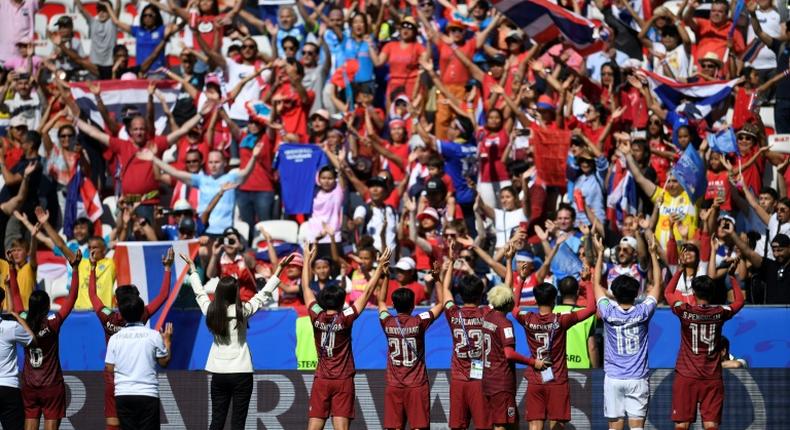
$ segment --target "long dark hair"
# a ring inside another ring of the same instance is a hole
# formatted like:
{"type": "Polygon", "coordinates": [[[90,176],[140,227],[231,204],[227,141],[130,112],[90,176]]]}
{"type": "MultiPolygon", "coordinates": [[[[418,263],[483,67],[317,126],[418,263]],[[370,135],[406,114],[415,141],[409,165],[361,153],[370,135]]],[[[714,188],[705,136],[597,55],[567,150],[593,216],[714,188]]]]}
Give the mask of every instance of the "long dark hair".
{"type": "Polygon", "coordinates": [[[48,294],[44,291],[37,290],[32,292],[29,298],[29,308],[27,312],[26,321],[32,332],[37,335],[44,325],[50,310],[50,299],[48,294]]]}
{"type": "MultiPolygon", "coordinates": [[[[146,11],[150,9],[154,14],[154,23],[152,28],[147,30],[154,30],[164,25],[164,21],[161,15],[160,9],[152,4],[148,4],[143,10],[141,14],[141,18],[146,11]]],[[[141,24],[142,26],[142,19],[141,24]]]]}
{"type": "Polygon", "coordinates": [[[231,317],[228,316],[228,307],[234,304],[235,310],[236,330],[239,330],[245,323],[242,304],[239,294],[239,289],[238,280],[229,276],[223,276],[218,283],[214,295],[214,299],[208,307],[206,318],[206,324],[210,331],[223,342],[229,342],[230,334],[229,324],[231,317]]]}

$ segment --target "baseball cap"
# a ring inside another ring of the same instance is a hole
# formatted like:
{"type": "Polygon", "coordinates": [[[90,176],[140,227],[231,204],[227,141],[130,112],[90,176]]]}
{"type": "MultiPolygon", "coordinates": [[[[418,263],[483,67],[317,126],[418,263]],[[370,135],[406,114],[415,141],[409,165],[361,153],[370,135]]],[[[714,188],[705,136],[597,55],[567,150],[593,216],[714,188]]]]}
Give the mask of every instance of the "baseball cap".
{"type": "Polygon", "coordinates": [[[293,260],[289,263],[289,266],[296,266],[303,267],[304,265],[304,259],[302,255],[298,253],[294,252],[291,255],[293,256],[293,260]]]}
{"type": "Polygon", "coordinates": [[[23,37],[17,41],[16,43],[17,47],[19,45],[28,45],[32,42],[30,38],[28,37],[23,37]]]}
{"type": "Polygon", "coordinates": [[[374,176],[369,179],[368,178],[367,183],[366,183],[368,187],[381,186],[379,187],[387,188],[388,187],[388,183],[386,179],[382,177],[378,176],[374,176]]]}
{"type": "Polygon", "coordinates": [[[421,220],[425,218],[431,218],[435,221],[439,222],[439,215],[435,208],[431,207],[426,207],[417,217],[418,220],[421,220]]]}
{"type": "Polygon", "coordinates": [[[637,241],[634,237],[630,236],[625,236],[619,241],[620,246],[628,246],[635,250],[637,249],[637,241]]]}
{"type": "Polygon", "coordinates": [[[416,263],[412,258],[408,257],[404,257],[399,259],[395,267],[396,270],[409,271],[416,269],[416,263]]]}
{"type": "Polygon", "coordinates": [[[517,30],[510,30],[507,34],[505,40],[510,39],[516,39],[519,41],[523,41],[523,37],[521,33],[517,30]]]}
{"type": "Polygon", "coordinates": [[[180,199],[175,202],[175,203],[172,209],[175,212],[188,211],[192,211],[194,210],[188,200],[184,199],[180,199]]]}
{"type": "Polygon", "coordinates": [[[418,148],[426,148],[427,145],[419,135],[415,133],[410,138],[408,143],[410,151],[412,151],[418,148]]]}
{"type": "Polygon", "coordinates": [[[775,244],[781,247],[786,247],[790,246],[790,237],[784,234],[780,233],[781,234],[778,234],[772,239],[771,244],[775,244]]]}
{"type": "Polygon", "coordinates": [[[21,114],[19,114],[10,119],[9,127],[29,126],[27,122],[21,114]]]}
{"type": "Polygon", "coordinates": [[[447,189],[444,183],[441,179],[437,178],[432,178],[427,181],[425,187],[426,193],[446,193],[447,189]]]}
{"type": "Polygon", "coordinates": [[[544,95],[539,96],[536,106],[538,109],[551,110],[556,110],[556,106],[553,100],[550,96],[544,94],[544,95]]]}
{"type": "Polygon", "coordinates": [[[488,64],[495,65],[505,65],[507,60],[505,56],[500,54],[496,54],[488,59],[488,64]]]}
{"type": "Polygon", "coordinates": [[[330,119],[329,112],[325,109],[319,109],[310,115],[311,120],[314,116],[318,116],[322,118],[327,121],[331,120],[330,119]]]}

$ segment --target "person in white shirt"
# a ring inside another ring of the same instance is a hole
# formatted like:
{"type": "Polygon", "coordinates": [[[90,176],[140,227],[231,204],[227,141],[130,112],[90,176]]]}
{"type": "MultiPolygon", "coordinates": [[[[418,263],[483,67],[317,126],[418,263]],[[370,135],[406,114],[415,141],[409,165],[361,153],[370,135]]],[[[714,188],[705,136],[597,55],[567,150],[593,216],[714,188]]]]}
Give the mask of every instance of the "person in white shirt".
{"type": "Polygon", "coordinates": [[[141,321],[145,306],[141,298],[137,297],[120,303],[119,310],[127,325],[109,339],[105,361],[106,371],[114,373],[116,406],[121,430],[160,430],[160,407],[157,372],[157,364],[163,367],[167,366],[171,357],[171,349],[172,323],[167,323],[163,331],[159,332],[146,327],[141,321]]]}
{"type": "Polygon", "coordinates": [[[229,276],[223,276],[217,283],[213,302],[208,297],[194,263],[188,256],[181,254],[181,258],[186,262],[189,268],[189,283],[192,288],[201,311],[206,317],[206,324],[213,335],[213,341],[206,364],[206,371],[211,373],[210,389],[212,410],[209,430],[223,430],[232,398],[233,406],[231,418],[231,430],[244,430],[253,386],[253,366],[249,347],[246,341],[247,331],[247,320],[260,309],[275,301],[272,295],[280,283],[279,277],[284,267],[288,266],[293,258],[293,253],[280,261],[274,273],[263,288],[247,302],[242,302],[239,295],[239,280],[229,276]]]}
{"type": "Polygon", "coordinates": [[[667,16],[677,18],[671,15],[669,11],[657,9],[655,14],[645,25],[639,33],[639,39],[642,44],[650,53],[653,57],[653,72],[681,82],[690,76],[691,39],[683,26],[667,25],[661,28],[661,43],[655,43],[647,37],[647,33],[657,19],[663,16],[667,16]]]}
{"type": "MultiPolygon", "coordinates": [[[[23,430],[25,422],[24,410],[18,377],[17,351],[16,347],[17,343],[27,346],[33,342],[34,336],[24,321],[15,314],[3,314],[0,320],[0,425],[5,430],[23,430]]],[[[0,309],[6,293],[0,288],[0,309]]]]}
{"type": "MultiPolygon", "coordinates": [[[[20,343],[24,346],[30,345],[33,341],[33,333],[22,318],[13,312],[9,314],[3,314],[0,320],[0,425],[5,430],[22,430],[25,426],[25,408],[22,402],[22,393],[19,389],[19,369],[16,358],[16,344],[20,343]]],[[[0,310],[3,306],[3,300],[5,300],[5,292],[0,288],[0,310]]]]}

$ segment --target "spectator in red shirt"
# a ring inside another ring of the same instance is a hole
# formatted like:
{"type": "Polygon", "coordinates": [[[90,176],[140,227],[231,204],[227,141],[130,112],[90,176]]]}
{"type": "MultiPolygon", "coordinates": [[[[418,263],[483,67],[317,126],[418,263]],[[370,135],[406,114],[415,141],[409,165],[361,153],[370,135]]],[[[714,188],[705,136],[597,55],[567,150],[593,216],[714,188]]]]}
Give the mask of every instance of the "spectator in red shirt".
{"type": "MultiPolygon", "coordinates": [[[[126,202],[142,202],[137,211],[139,216],[143,216],[152,223],[154,212],[154,206],[160,202],[159,193],[159,184],[155,175],[153,163],[149,160],[141,160],[135,156],[140,150],[148,148],[155,152],[158,157],[173,144],[190,131],[201,119],[202,112],[192,117],[178,129],[165,136],[157,136],[152,139],[144,117],[139,115],[132,118],[128,132],[131,140],[124,140],[111,136],[85,121],[78,118],[74,118],[76,124],[79,129],[108,148],[117,157],[120,164],[121,192],[126,202]]],[[[206,111],[212,109],[214,103],[207,103],[202,110],[206,111]]],[[[70,112],[70,117],[75,114],[70,112]]]]}
{"type": "Polygon", "coordinates": [[[416,263],[411,257],[404,257],[399,259],[397,263],[394,267],[395,271],[395,279],[389,280],[387,296],[387,305],[392,307],[392,294],[396,289],[403,288],[407,288],[414,293],[414,303],[418,305],[427,300],[425,288],[422,284],[417,281],[416,274],[416,263]]]}
{"type": "MultiPolygon", "coordinates": [[[[709,19],[697,18],[693,18],[698,4],[696,2],[692,2],[685,11],[683,15],[683,19],[686,25],[696,34],[697,40],[696,60],[700,59],[710,52],[714,52],[720,60],[725,58],[725,53],[728,49],[728,35],[732,22],[729,18],[729,4],[724,0],[715,0],[711,6],[709,19]]],[[[745,43],[743,37],[739,31],[733,32],[732,45],[729,55],[739,55],[745,51],[745,43]]]]}
{"type": "Polygon", "coordinates": [[[278,68],[272,88],[263,95],[264,102],[271,100],[273,109],[270,126],[278,130],[276,146],[282,141],[291,142],[308,142],[307,114],[315,98],[315,94],[312,90],[308,90],[301,84],[304,77],[304,69],[301,63],[292,58],[286,61],[276,60],[274,65],[278,68]]]}
{"type": "Polygon", "coordinates": [[[414,94],[414,89],[419,73],[419,58],[427,56],[427,50],[416,40],[417,30],[417,22],[412,16],[406,16],[400,23],[400,41],[391,41],[384,46],[379,54],[375,49],[371,50],[372,61],[376,67],[389,64],[390,75],[386,90],[386,105],[390,104],[392,93],[396,88],[402,87],[406,95],[410,96],[414,94]]]}

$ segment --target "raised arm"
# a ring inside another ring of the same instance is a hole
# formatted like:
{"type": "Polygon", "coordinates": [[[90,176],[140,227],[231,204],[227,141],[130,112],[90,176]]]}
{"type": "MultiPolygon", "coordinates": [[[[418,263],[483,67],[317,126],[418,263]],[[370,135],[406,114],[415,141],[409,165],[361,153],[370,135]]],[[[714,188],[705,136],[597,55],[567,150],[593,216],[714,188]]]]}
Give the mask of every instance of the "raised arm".
{"type": "Polygon", "coordinates": [[[627,167],[640,187],[648,196],[652,197],[657,189],[657,185],[645,177],[632,155],[630,149],[630,141],[623,139],[625,136],[621,136],[617,139],[620,141],[618,145],[618,151],[625,155],[627,167]]]}
{"type": "Polygon", "coordinates": [[[149,316],[157,312],[167,299],[170,291],[170,285],[172,277],[172,268],[174,260],[174,251],[172,247],[167,250],[166,254],[162,258],[162,262],[164,269],[163,279],[161,284],[159,293],[146,307],[149,316]]]}
{"type": "Polygon", "coordinates": [[[386,303],[387,295],[389,289],[388,286],[388,282],[384,281],[386,282],[381,282],[378,288],[377,293],[377,304],[379,312],[388,312],[388,308],[386,303]]]}
{"type": "Polygon", "coordinates": [[[602,279],[604,248],[602,237],[596,234],[593,239],[597,255],[595,269],[593,275],[593,288],[594,296],[596,301],[607,297],[607,291],[603,286],[602,279]]]}
{"type": "Polygon", "coordinates": [[[366,286],[364,293],[357,298],[352,305],[357,312],[361,312],[364,308],[374,289],[377,285],[382,274],[386,271],[388,272],[391,254],[391,250],[386,246],[378,259],[378,264],[373,275],[366,286]]]}
{"type": "MultiPolygon", "coordinates": [[[[131,33],[132,29],[129,24],[121,21],[115,11],[114,8],[110,7],[111,8],[107,8],[110,18],[117,28],[122,31],[126,33],[131,33]]],[[[186,20],[188,21],[188,16],[186,20]]]]}
{"type": "Polygon", "coordinates": [[[139,159],[147,161],[152,161],[155,165],[166,173],[188,185],[192,185],[192,174],[175,168],[166,163],[157,157],[150,149],[146,148],[139,151],[136,156],[139,159]]]}
{"type": "Polygon", "coordinates": [[[652,270],[653,281],[648,290],[647,295],[651,296],[658,302],[661,295],[662,280],[661,269],[658,258],[659,252],[659,247],[657,239],[651,236],[649,245],[652,270]]]}
{"type": "Polygon", "coordinates": [[[238,175],[239,177],[239,183],[244,183],[253,170],[258,158],[263,150],[263,142],[258,142],[253,149],[251,154],[252,156],[242,170],[241,169],[238,175]]]}
{"type": "Polygon", "coordinates": [[[94,126],[79,118],[75,118],[75,123],[79,130],[96,140],[105,146],[110,146],[110,136],[94,126]]]}
{"type": "MultiPolygon", "coordinates": [[[[596,313],[597,307],[597,300],[587,300],[587,304],[585,308],[575,311],[574,313],[579,321],[581,321],[596,313]]],[[[587,284],[586,289],[586,297],[594,297],[593,286],[592,284],[587,284]]]]}
{"type": "Polygon", "coordinates": [[[74,255],[75,258],[68,262],[72,268],[72,272],[71,283],[68,296],[65,302],[61,307],[58,313],[61,319],[65,319],[72,311],[77,299],[79,290],[79,269],[78,267],[82,258],[82,254],[79,249],[74,255]]]}
{"type": "Polygon", "coordinates": [[[11,250],[6,250],[6,258],[9,264],[9,279],[8,290],[11,296],[9,299],[12,304],[12,308],[16,314],[24,311],[24,306],[21,299],[18,286],[17,273],[16,266],[11,255],[11,250]]]}
{"type": "Polygon", "coordinates": [[[731,239],[744,257],[751,263],[753,267],[759,269],[762,265],[764,257],[761,256],[750,247],[748,243],[744,242],[735,231],[733,226],[730,225],[723,228],[725,232],[731,239]]]}
{"type": "Polygon", "coordinates": [[[91,252],[89,255],[90,266],[89,285],[89,296],[93,309],[95,313],[101,313],[105,307],[104,303],[102,302],[97,293],[96,274],[97,256],[98,258],[97,252],[91,252]]]}
{"type": "Polygon", "coordinates": [[[302,272],[301,288],[305,304],[309,305],[317,300],[314,293],[310,287],[310,282],[312,275],[311,270],[317,254],[317,246],[312,243],[307,243],[305,247],[305,260],[302,272]]]}

